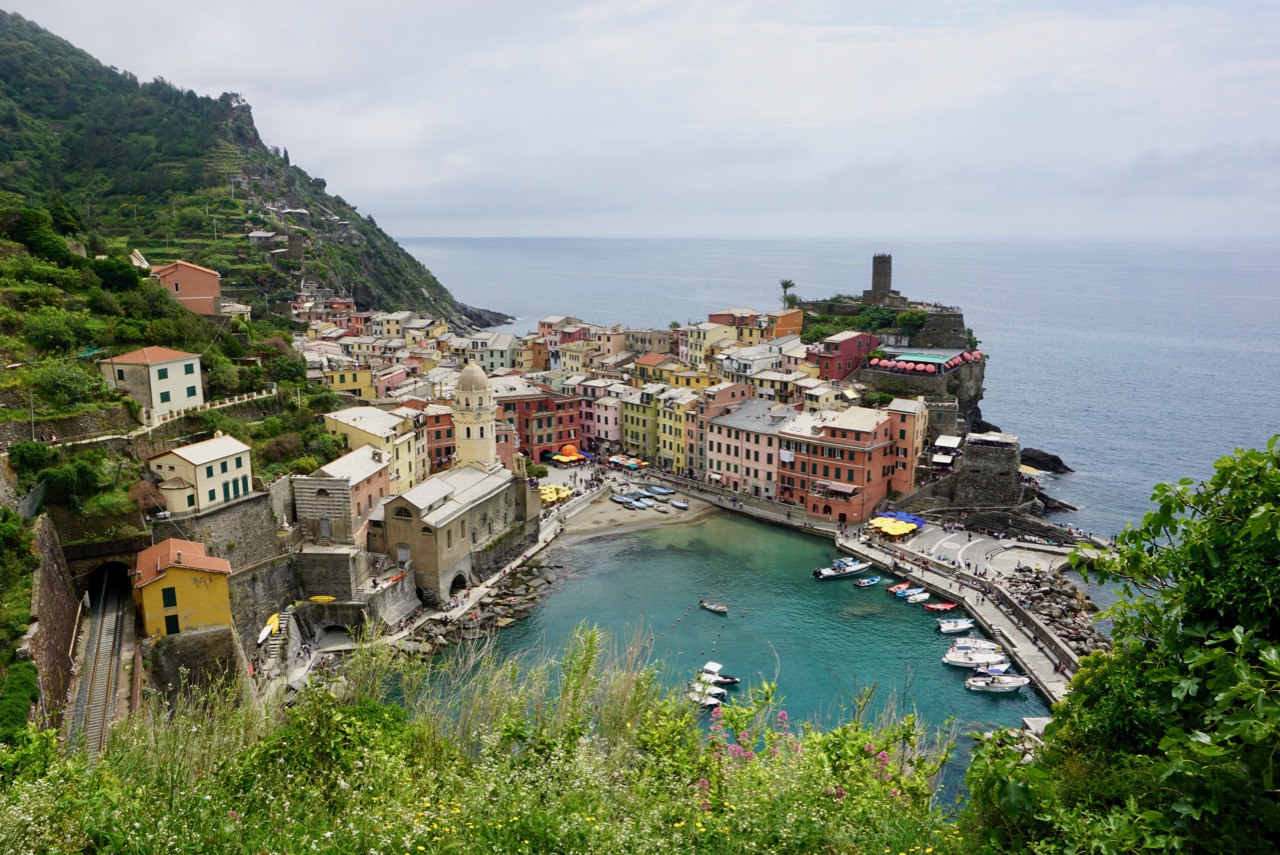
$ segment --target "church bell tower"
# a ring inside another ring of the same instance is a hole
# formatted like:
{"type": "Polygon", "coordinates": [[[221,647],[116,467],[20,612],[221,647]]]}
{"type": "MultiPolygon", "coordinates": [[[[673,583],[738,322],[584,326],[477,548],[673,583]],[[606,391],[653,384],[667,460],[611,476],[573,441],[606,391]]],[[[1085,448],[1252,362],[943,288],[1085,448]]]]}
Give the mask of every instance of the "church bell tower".
{"type": "Polygon", "coordinates": [[[501,465],[496,452],[495,424],[497,407],[493,400],[491,387],[485,372],[473,361],[462,370],[455,392],[454,409],[455,452],[454,469],[473,464],[490,472],[501,465]]]}

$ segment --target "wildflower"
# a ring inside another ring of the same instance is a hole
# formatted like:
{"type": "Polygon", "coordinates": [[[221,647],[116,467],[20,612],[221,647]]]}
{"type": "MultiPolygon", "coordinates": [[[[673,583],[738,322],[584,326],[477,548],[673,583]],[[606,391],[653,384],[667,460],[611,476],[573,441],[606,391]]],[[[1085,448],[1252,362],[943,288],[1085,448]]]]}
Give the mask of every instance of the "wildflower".
{"type": "Polygon", "coordinates": [[[877,762],[881,765],[887,765],[889,758],[889,756],[886,751],[881,751],[876,757],[877,762]]]}
{"type": "Polygon", "coordinates": [[[709,789],[709,784],[708,780],[704,778],[705,779],[700,779],[697,783],[697,788],[704,791],[709,789]]]}
{"type": "Polygon", "coordinates": [[[673,827],[678,828],[682,827],[686,824],[684,820],[681,820],[675,823],[674,823],[673,827]]]}
{"type": "MultiPolygon", "coordinates": [[[[864,748],[865,752],[870,754],[874,752],[874,748],[873,744],[869,743],[864,748]]],[[[886,853],[890,851],[889,849],[886,849],[886,853]]]]}

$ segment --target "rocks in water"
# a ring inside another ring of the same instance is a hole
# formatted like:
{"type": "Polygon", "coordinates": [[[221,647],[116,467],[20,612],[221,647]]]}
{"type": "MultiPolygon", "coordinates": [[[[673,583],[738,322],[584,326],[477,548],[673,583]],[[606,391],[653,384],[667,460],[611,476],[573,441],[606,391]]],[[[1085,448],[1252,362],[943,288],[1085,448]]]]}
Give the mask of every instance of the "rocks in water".
{"type": "Polygon", "coordinates": [[[1065,474],[1075,471],[1065,464],[1059,456],[1038,449],[1023,447],[1021,451],[1021,463],[1044,472],[1056,474],[1065,474]]]}

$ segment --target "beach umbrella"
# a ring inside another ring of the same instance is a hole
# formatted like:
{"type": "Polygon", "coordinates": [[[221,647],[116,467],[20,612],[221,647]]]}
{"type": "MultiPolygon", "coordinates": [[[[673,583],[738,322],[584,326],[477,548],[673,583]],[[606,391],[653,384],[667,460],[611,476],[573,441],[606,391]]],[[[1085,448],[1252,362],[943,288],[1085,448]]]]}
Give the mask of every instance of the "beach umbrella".
{"type": "Polygon", "coordinates": [[[975,359],[982,359],[983,355],[981,351],[976,350],[972,353],[975,359]]]}
{"type": "Polygon", "coordinates": [[[879,358],[872,358],[870,361],[870,365],[874,366],[878,366],[881,361],[879,358]]]}
{"type": "Polygon", "coordinates": [[[972,353],[966,352],[962,354],[963,361],[967,362],[971,362],[973,359],[972,353]]]}
{"type": "Polygon", "coordinates": [[[928,367],[930,367],[925,364],[921,363],[917,363],[914,369],[918,372],[925,372],[928,367]]]}
{"type": "Polygon", "coordinates": [[[926,365],[925,369],[927,373],[936,373],[937,369],[935,365],[926,365]]]}
{"type": "Polygon", "coordinates": [[[560,450],[560,454],[566,457],[573,457],[578,455],[578,451],[577,447],[571,444],[565,444],[560,450]]]}

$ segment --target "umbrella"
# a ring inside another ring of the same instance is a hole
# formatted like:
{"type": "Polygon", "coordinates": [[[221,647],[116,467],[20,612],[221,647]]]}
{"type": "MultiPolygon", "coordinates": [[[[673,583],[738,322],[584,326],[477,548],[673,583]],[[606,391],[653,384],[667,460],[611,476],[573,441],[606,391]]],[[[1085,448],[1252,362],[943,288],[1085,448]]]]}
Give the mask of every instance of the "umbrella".
{"type": "Polygon", "coordinates": [[[935,365],[926,365],[925,369],[927,373],[936,373],[937,369],[935,365]]]}

